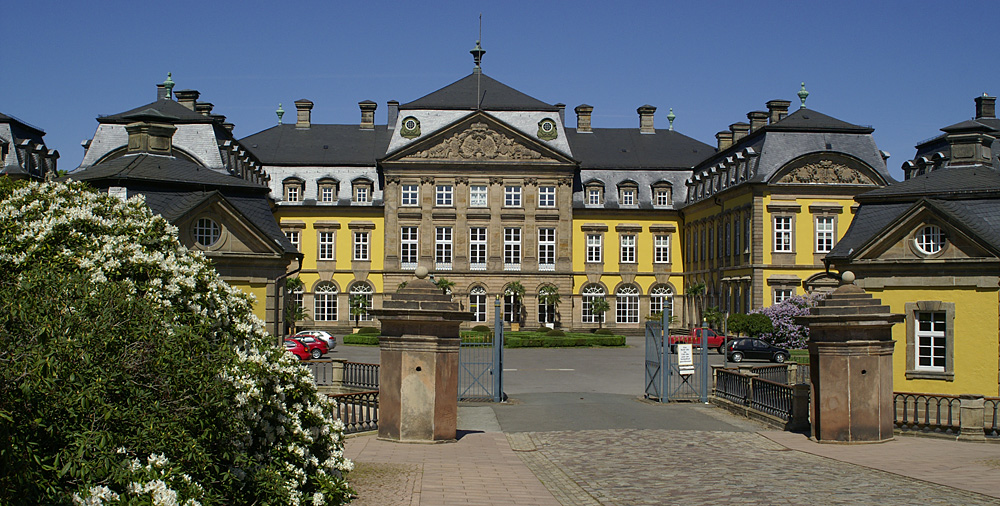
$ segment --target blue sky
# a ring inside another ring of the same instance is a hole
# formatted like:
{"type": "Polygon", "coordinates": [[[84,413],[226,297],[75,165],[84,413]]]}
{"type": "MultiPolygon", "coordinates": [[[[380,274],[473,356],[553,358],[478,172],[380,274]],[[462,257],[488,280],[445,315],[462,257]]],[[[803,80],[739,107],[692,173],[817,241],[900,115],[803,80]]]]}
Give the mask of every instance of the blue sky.
{"type": "Polygon", "coordinates": [[[594,106],[594,127],[637,127],[637,106],[657,105],[656,127],[666,128],[668,108],[675,108],[677,131],[713,145],[714,135],[776,97],[795,101],[802,80],[809,91],[808,107],[852,123],[874,126],[878,147],[893,154],[888,163],[893,176],[901,178],[900,165],[914,154],[914,144],[938,133],[939,128],[974,116],[974,96],[1000,94],[1000,62],[996,57],[995,26],[998,10],[995,2],[854,2],[568,2],[560,1],[362,2],[56,1],[36,0],[7,20],[0,58],[0,110],[45,130],[47,144],[61,152],[60,168],[74,169],[83,157],[80,141],[94,136],[97,116],[117,113],[155,100],[155,86],[171,71],[179,89],[192,88],[236,125],[236,137],[244,137],[276,124],[275,110],[280,101],[294,122],[294,99],[307,98],[314,102],[314,123],[356,123],[360,118],[357,102],[368,99],[378,102],[377,122],[385,123],[386,100],[411,101],[470,74],[480,12],[483,16],[484,73],[545,102],[567,104],[567,125],[576,126],[572,108],[584,102],[594,106]]]}

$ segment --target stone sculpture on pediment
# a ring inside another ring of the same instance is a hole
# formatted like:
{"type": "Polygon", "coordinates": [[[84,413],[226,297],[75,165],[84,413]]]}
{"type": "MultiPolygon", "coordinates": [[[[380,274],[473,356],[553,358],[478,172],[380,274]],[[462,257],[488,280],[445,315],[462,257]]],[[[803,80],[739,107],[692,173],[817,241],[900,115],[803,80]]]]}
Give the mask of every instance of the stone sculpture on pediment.
{"type": "Polygon", "coordinates": [[[821,160],[814,163],[808,163],[792,170],[783,176],[777,183],[790,184],[840,184],[875,185],[871,178],[857,170],[830,160],[821,160]]]}
{"type": "Polygon", "coordinates": [[[523,145],[502,133],[489,128],[486,123],[473,123],[468,129],[454,134],[447,138],[437,145],[425,150],[419,151],[405,157],[404,159],[423,159],[473,161],[483,160],[496,161],[543,160],[542,154],[523,145]]]}

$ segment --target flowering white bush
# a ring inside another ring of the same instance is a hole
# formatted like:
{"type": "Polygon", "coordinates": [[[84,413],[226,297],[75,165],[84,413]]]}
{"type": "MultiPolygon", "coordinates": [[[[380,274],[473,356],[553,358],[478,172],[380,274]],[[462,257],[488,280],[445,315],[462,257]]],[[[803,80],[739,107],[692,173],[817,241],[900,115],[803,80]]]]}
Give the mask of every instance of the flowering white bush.
{"type": "MultiPolygon", "coordinates": [[[[343,474],[352,469],[352,463],[343,457],[343,424],[333,418],[333,405],[316,391],[310,372],[282,349],[275,346],[252,311],[252,301],[247,294],[224,283],[201,252],[189,251],[177,241],[177,230],[162,217],[151,213],[140,196],[124,201],[95,192],[79,182],[10,184],[0,187],[0,270],[8,277],[14,294],[45,272],[81,277],[90,297],[118,299],[108,293],[124,292],[124,297],[164,318],[163,325],[151,325],[156,336],[142,341],[141,354],[167,353],[169,360],[208,360],[178,355],[171,347],[172,340],[185,339],[183,346],[203,346],[209,361],[196,364],[215,371],[213,379],[163,381],[169,386],[151,385],[175,403],[191,398],[204,417],[217,417],[216,427],[207,429],[194,425],[198,420],[184,419],[179,434],[192,440],[182,449],[145,447],[142,438],[110,430],[97,441],[117,438],[134,458],[146,458],[146,466],[101,464],[110,458],[93,456],[95,464],[80,461],[64,470],[59,455],[39,469],[40,477],[51,471],[54,481],[74,477],[64,486],[73,487],[77,504],[128,503],[141,496],[145,504],[199,504],[251,502],[278,504],[343,504],[351,493],[343,474]],[[207,392],[224,392],[206,403],[207,392]],[[183,396],[175,391],[183,387],[192,390],[183,396]],[[199,475],[199,486],[186,473],[199,475]]],[[[88,336],[71,335],[72,315],[94,305],[92,301],[48,300],[64,318],[65,330],[39,324],[41,335],[61,340],[59,349],[71,349],[88,336]]],[[[77,364],[66,364],[69,378],[87,378],[87,388],[101,388],[105,397],[116,391],[116,385],[101,385],[101,377],[88,378],[77,364]]],[[[8,324],[14,331],[29,325],[30,307],[22,313],[12,306],[8,324]]],[[[58,434],[60,428],[43,424],[48,437],[87,439],[87,433],[58,434]]],[[[135,355],[120,355],[135,371],[161,362],[144,362],[135,355]]],[[[0,398],[0,416],[13,420],[21,406],[5,406],[0,398]]],[[[0,503],[3,499],[4,477],[0,475],[0,503]]],[[[168,370],[183,370],[182,362],[172,364],[168,370]]],[[[119,412],[95,413],[113,419],[119,412]]],[[[30,442],[24,442],[25,451],[35,451],[30,442]]],[[[72,416],[86,417],[67,407],[72,416]]]]}

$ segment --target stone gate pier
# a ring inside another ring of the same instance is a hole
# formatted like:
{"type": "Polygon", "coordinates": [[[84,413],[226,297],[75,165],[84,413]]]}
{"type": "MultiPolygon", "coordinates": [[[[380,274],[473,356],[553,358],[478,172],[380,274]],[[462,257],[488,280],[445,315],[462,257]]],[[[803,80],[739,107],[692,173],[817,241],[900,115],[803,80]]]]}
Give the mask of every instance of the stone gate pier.
{"type": "Polygon", "coordinates": [[[810,310],[810,315],[795,318],[797,323],[809,326],[810,335],[808,345],[811,368],[812,398],[811,424],[813,437],[820,442],[865,443],[881,442],[893,439],[893,391],[892,356],[895,342],[891,338],[891,325],[904,321],[904,315],[890,313],[889,308],[853,283],[855,276],[849,270],[841,274],[843,284],[824,300],[810,310]]]}
{"type": "Polygon", "coordinates": [[[459,350],[461,340],[459,330],[461,323],[472,318],[471,312],[461,311],[460,305],[425,277],[429,274],[425,267],[418,267],[415,273],[418,278],[408,282],[405,288],[394,294],[387,296],[381,309],[372,310],[382,323],[382,336],[380,340],[379,409],[378,438],[392,441],[429,443],[454,441],[456,439],[459,350]]]}

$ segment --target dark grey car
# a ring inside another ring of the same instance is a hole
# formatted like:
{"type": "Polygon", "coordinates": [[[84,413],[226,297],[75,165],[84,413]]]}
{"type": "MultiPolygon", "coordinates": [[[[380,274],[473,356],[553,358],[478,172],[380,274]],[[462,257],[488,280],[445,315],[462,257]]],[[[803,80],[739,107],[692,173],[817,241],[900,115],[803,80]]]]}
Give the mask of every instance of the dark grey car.
{"type": "Polygon", "coordinates": [[[741,338],[730,341],[727,351],[728,359],[733,362],[740,362],[746,359],[753,359],[766,360],[779,363],[783,363],[789,358],[790,354],[787,349],[774,346],[762,340],[754,338],[741,338]]]}

